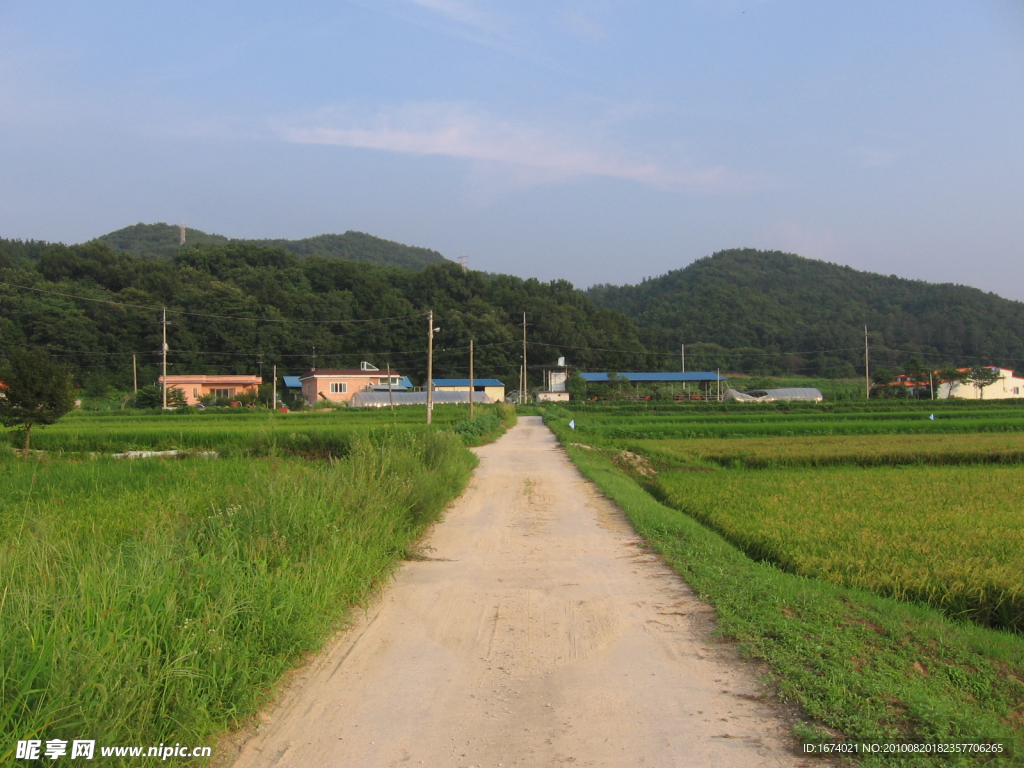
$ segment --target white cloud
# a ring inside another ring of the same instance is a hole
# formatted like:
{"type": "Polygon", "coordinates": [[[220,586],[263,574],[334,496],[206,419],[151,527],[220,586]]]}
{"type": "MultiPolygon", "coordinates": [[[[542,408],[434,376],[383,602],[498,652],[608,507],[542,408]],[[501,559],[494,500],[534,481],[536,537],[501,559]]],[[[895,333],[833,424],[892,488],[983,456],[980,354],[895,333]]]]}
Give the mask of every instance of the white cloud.
{"type": "Polygon", "coordinates": [[[548,183],[592,176],[619,178],[657,186],[735,187],[749,185],[726,169],[719,167],[675,172],[656,162],[636,158],[593,136],[595,126],[577,126],[555,130],[538,125],[499,119],[457,104],[414,104],[369,116],[357,116],[350,113],[320,114],[297,123],[278,125],[275,130],[286,141],[301,144],[316,144],[369,149],[424,156],[444,156],[472,161],[478,169],[502,167],[521,182],[548,183]]]}

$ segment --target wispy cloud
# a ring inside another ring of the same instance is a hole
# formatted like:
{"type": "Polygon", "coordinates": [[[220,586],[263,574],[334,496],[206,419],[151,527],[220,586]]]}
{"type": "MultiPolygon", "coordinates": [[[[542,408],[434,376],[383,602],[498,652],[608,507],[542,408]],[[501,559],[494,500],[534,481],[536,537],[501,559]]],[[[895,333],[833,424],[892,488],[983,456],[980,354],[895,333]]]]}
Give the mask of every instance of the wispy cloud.
{"type": "Polygon", "coordinates": [[[721,167],[684,171],[672,171],[665,164],[636,157],[608,143],[588,136],[594,126],[554,129],[535,124],[498,119],[486,113],[474,111],[464,105],[442,104],[419,104],[362,117],[346,114],[321,114],[309,119],[275,126],[277,133],[288,142],[371,149],[422,156],[434,155],[463,159],[491,168],[502,165],[519,178],[528,178],[538,182],[556,182],[596,176],[626,179],[646,184],[665,187],[680,185],[715,187],[735,186],[740,178],[721,167]]]}
{"type": "Polygon", "coordinates": [[[408,3],[442,15],[453,21],[481,28],[488,26],[487,17],[478,3],[466,2],[462,0],[404,0],[408,3]]]}

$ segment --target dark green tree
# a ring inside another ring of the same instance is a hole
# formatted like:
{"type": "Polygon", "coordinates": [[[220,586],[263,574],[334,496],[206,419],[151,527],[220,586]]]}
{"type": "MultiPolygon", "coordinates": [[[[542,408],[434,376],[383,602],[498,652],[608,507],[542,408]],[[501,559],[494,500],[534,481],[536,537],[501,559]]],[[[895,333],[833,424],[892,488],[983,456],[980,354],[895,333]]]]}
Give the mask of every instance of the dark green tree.
{"type": "Polygon", "coordinates": [[[24,456],[28,456],[32,427],[53,424],[76,405],[71,374],[66,368],[52,362],[45,351],[16,348],[9,352],[6,360],[0,362],[0,381],[3,387],[0,391],[0,423],[8,427],[23,427],[25,431],[24,456]]]}
{"type": "Polygon", "coordinates": [[[582,400],[586,399],[587,387],[586,382],[578,372],[574,372],[566,379],[566,390],[573,400],[582,400]]]}
{"type": "MultiPolygon", "coordinates": [[[[134,408],[143,409],[155,409],[162,408],[163,402],[162,390],[160,384],[152,384],[140,388],[135,398],[134,408]]],[[[180,388],[170,387],[167,391],[167,403],[169,407],[176,408],[185,407],[187,403],[186,396],[180,388]]]]}
{"type": "Polygon", "coordinates": [[[984,389],[998,381],[1000,377],[1000,372],[998,368],[983,366],[973,366],[967,373],[966,381],[973,385],[979,391],[979,399],[983,399],[984,395],[984,389]]]}

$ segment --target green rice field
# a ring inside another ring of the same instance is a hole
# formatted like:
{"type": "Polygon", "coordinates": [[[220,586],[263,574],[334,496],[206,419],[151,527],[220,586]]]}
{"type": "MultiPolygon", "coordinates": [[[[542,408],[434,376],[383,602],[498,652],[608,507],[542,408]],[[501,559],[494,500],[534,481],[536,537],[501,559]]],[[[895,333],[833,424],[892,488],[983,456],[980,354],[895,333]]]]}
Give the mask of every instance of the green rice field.
{"type": "Polygon", "coordinates": [[[900,466],[909,464],[962,465],[990,463],[1005,464],[1024,464],[1024,433],[1017,432],[987,433],[909,434],[893,437],[889,435],[806,436],[785,438],[765,437],[722,439],[678,439],[629,441],[630,450],[671,465],[716,465],[724,467],[768,468],[843,466],[900,466]]]}
{"type": "Polygon", "coordinates": [[[1024,483],[1024,466],[915,467],[791,469],[775,471],[663,472],[656,477],[654,491],[665,503],[688,514],[721,533],[754,559],[769,561],[788,571],[907,600],[928,603],[955,617],[972,619],[985,625],[1024,630],[1024,502],[1019,495],[1024,483]]]}

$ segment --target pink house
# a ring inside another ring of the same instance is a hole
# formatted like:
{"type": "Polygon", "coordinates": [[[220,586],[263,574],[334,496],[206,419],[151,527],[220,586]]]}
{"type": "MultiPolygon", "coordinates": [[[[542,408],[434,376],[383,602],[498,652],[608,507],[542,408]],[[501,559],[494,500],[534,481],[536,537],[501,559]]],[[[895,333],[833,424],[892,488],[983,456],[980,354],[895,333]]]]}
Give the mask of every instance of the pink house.
{"type": "MultiPolygon", "coordinates": [[[[307,403],[311,404],[320,401],[348,402],[356,392],[379,391],[388,387],[388,374],[377,369],[367,363],[363,363],[362,369],[312,369],[299,377],[302,387],[302,394],[307,403]]],[[[393,371],[390,373],[392,387],[400,387],[401,376],[393,371]]]]}
{"type": "MultiPolygon", "coordinates": [[[[213,396],[220,398],[233,398],[243,394],[255,394],[262,383],[262,377],[251,375],[168,375],[166,379],[168,389],[175,388],[179,389],[184,393],[187,404],[196,405],[202,397],[213,396]]],[[[162,384],[165,378],[161,375],[157,380],[162,384]]]]}

